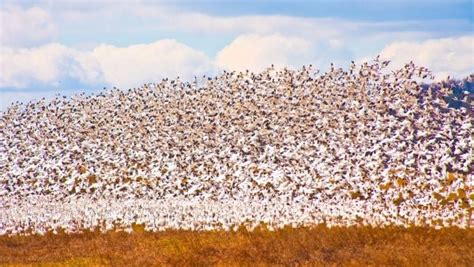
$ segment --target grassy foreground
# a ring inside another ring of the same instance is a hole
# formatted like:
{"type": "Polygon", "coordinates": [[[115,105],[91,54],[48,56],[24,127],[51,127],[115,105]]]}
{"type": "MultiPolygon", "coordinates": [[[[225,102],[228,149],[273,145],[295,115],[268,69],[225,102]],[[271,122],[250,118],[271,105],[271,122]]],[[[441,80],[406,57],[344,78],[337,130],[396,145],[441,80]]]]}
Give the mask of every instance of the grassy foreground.
{"type": "Polygon", "coordinates": [[[427,228],[388,228],[384,229],[367,227],[333,228],[319,226],[314,228],[287,228],[272,232],[260,227],[252,232],[241,230],[234,232],[217,231],[213,232],[171,231],[156,233],[148,233],[140,229],[132,234],[121,232],[110,232],[103,234],[96,232],[68,235],[64,234],[60,235],[0,237],[0,265],[35,265],[58,266],[111,265],[115,266],[186,265],[219,265],[224,266],[253,265],[342,265],[357,266],[362,265],[429,266],[468,266],[474,263],[474,229],[449,228],[438,230],[427,228]]]}

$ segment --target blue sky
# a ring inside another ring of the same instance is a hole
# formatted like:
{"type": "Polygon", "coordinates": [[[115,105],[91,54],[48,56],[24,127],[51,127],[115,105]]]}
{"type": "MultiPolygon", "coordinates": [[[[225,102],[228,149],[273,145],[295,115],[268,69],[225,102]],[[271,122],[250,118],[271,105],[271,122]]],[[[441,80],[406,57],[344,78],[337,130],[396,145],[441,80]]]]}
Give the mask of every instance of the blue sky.
{"type": "Polygon", "coordinates": [[[223,5],[215,4],[220,1],[182,1],[187,9],[215,15],[226,15],[231,16],[249,14],[283,14],[292,16],[313,17],[329,17],[369,21],[379,21],[422,20],[445,19],[466,19],[472,21],[473,17],[472,12],[472,1],[451,1],[447,0],[443,1],[412,1],[408,0],[402,1],[389,1],[383,0],[361,1],[355,1],[327,0],[325,1],[244,1],[243,2],[253,4],[242,4],[242,1],[224,1],[223,5]]]}
{"type": "Polygon", "coordinates": [[[195,75],[212,75],[226,69],[259,71],[271,64],[295,68],[305,64],[312,64],[323,70],[332,62],[340,66],[347,66],[351,59],[361,62],[379,55],[391,60],[394,68],[410,60],[431,68],[439,80],[449,75],[460,78],[474,72],[474,7],[472,1],[167,1],[38,1],[7,1],[0,1],[0,109],[4,109],[13,101],[27,101],[60,93],[68,95],[84,91],[91,93],[99,91],[103,87],[118,86],[122,88],[136,87],[144,83],[157,81],[164,77],[190,79],[195,75]]]}

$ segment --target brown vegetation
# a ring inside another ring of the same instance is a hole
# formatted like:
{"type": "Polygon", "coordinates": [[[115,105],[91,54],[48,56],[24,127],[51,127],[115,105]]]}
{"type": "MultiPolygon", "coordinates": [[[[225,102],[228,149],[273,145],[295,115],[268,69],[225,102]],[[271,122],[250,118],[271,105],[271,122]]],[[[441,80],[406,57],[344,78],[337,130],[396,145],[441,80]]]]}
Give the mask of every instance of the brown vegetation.
{"type": "Polygon", "coordinates": [[[132,265],[140,266],[159,265],[220,265],[224,266],[247,265],[345,265],[353,266],[368,265],[413,266],[468,266],[474,262],[474,229],[445,228],[438,230],[430,228],[371,228],[367,227],[331,228],[320,226],[313,228],[287,228],[272,232],[262,228],[249,232],[243,229],[236,232],[215,231],[211,232],[169,231],[157,233],[144,232],[143,228],[135,227],[136,232],[129,234],[122,232],[111,232],[104,234],[93,232],[69,235],[61,235],[0,237],[0,264],[40,264],[69,265],[111,265],[115,266],[132,265]]]}

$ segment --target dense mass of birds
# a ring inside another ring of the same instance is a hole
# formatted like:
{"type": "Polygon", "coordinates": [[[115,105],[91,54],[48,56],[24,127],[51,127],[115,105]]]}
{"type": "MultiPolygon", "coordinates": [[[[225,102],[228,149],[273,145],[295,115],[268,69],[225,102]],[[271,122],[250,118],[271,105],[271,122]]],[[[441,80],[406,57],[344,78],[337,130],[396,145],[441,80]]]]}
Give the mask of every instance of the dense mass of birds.
{"type": "MultiPolygon", "coordinates": [[[[225,71],[219,76],[184,82],[178,78],[127,90],[107,89],[96,95],[79,95],[12,105],[0,115],[0,234],[43,233],[62,230],[70,232],[99,228],[103,230],[120,229],[130,231],[134,225],[144,225],[146,230],[185,229],[199,230],[230,229],[244,225],[251,228],[263,223],[269,228],[321,224],[332,226],[364,225],[381,226],[394,225],[409,226],[414,225],[470,227],[474,201],[472,147],[472,92],[470,87],[454,96],[452,83],[443,82],[426,85],[423,80],[432,78],[431,72],[410,62],[397,71],[388,71],[388,61],[377,60],[344,69],[333,66],[323,74],[309,65],[297,70],[269,68],[260,73],[225,71]],[[461,105],[452,107],[453,99],[461,105]]],[[[474,74],[463,81],[472,85],[474,74]]]]}

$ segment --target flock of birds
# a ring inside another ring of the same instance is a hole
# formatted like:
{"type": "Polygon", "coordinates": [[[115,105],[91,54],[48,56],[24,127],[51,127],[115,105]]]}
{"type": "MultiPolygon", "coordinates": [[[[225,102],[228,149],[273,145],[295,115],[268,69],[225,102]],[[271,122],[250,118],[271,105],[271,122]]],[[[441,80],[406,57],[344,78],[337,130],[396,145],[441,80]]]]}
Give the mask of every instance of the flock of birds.
{"type": "MultiPolygon", "coordinates": [[[[208,230],[217,229],[231,230],[243,225],[251,229],[263,223],[270,229],[292,226],[305,226],[323,223],[330,226],[370,225],[375,226],[399,225],[408,227],[414,225],[471,227],[474,202],[472,119],[472,92],[464,91],[455,99],[463,104],[457,108],[451,107],[452,89],[447,82],[422,84],[423,79],[432,78],[431,72],[410,62],[397,71],[387,71],[388,61],[377,60],[344,69],[334,67],[322,74],[310,65],[297,70],[269,68],[260,73],[242,72],[224,72],[216,77],[183,82],[178,78],[127,90],[109,89],[97,95],[76,95],[71,98],[61,97],[22,104],[14,103],[0,115],[0,234],[43,234],[50,231],[76,232],[90,229],[131,231],[135,225],[143,225],[148,232],[172,229],[208,230]]],[[[472,74],[466,81],[472,83],[474,78],[472,74]]]]}

